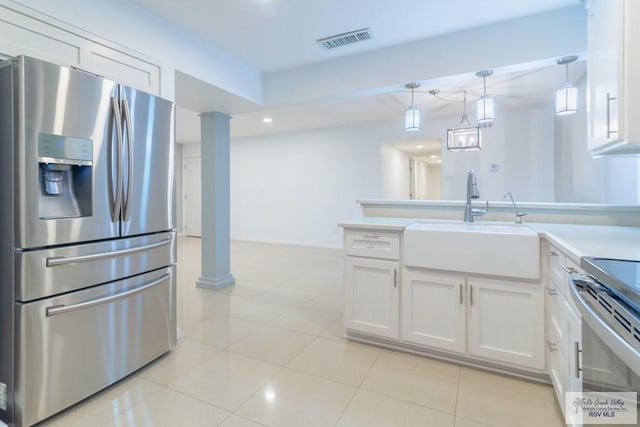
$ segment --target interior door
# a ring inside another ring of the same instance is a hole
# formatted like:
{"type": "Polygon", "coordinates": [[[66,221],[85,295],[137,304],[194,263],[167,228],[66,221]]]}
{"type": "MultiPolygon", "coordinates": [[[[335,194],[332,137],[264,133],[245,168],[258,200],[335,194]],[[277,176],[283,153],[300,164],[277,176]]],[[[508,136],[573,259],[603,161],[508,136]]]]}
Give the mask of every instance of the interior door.
{"type": "Polygon", "coordinates": [[[201,157],[190,157],[184,159],[184,180],[185,218],[185,235],[190,236],[201,237],[201,157]]]}
{"type": "Polygon", "coordinates": [[[175,229],[174,159],[174,103],[132,88],[122,87],[122,107],[124,118],[123,179],[122,235],[130,236],[175,229]]]}
{"type": "MultiPolygon", "coordinates": [[[[25,57],[19,57],[13,67],[14,89],[17,95],[14,99],[14,150],[16,158],[16,181],[13,186],[16,203],[16,245],[22,249],[104,239],[117,236],[119,231],[118,217],[114,212],[113,152],[115,141],[113,134],[115,127],[111,98],[117,95],[117,87],[115,83],[84,72],[25,57]],[[60,191],[56,194],[49,194],[44,184],[44,171],[52,167],[54,174],[61,171],[60,191]],[[86,165],[74,165],[63,163],[78,161],[79,156],[86,165]]],[[[12,159],[2,159],[4,167],[12,167],[12,159]]],[[[0,93],[0,97],[11,97],[12,94],[0,93]]]]}

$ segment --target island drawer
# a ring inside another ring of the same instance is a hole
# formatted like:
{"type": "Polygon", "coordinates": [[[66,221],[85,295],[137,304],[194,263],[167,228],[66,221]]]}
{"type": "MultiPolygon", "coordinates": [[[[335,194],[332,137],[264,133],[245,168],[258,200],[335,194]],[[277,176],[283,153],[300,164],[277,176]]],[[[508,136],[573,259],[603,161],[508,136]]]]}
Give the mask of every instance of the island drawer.
{"type": "Polygon", "coordinates": [[[400,237],[399,233],[387,232],[376,230],[345,230],[344,239],[344,246],[346,255],[394,260],[398,260],[400,256],[400,237]]]}

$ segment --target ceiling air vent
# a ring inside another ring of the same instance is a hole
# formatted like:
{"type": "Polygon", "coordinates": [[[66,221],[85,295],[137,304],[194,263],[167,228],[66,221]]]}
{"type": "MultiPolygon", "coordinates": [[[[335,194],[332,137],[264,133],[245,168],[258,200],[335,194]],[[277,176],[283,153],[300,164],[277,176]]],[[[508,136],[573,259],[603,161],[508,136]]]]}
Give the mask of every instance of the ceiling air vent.
{"type": "Polygon", "coordinates": [[[357,30],[324,38],[316,40],[317,42],[327,49],[331,49],[343,46],[349,44],[353,43],[367,40],[372,38],[372,34],[370,28],[365,28],[357,30]]]}

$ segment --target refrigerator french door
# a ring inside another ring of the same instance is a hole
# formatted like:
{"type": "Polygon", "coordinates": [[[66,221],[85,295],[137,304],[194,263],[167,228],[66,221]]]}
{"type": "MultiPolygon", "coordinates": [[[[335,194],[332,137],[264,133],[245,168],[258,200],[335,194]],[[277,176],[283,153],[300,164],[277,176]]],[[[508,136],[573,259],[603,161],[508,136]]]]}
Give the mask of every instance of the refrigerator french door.
{"type": "Polygon", "coordinates": [[[172,229],[175,222],[175,209],[173,205],[173,167],[174,103],[85,72],[21,56],[17,65],[19,72],[14,73],[15,127],[18,187],[20,191],[18,205],[17,247],[29,248],[105,239],[128,235],[136,235],[172,229]],[[59,178],[63,189],[57,194],[46,185],[59,178]]]}
{"type": "Polygon", "coordinates": [[[0,419],[18,426],[32,425],[115,382],[171,349],[176,341],[175,265],[176,261],[174,171],[174,103],[80,70],[21,56],[0,63],[0,204],[3,208],[0,215],[0,325],[0,419]],[[80,378],[68,379],[75,367],[80,378]],[[85,355],[75,354],[86,347],[85,355]]]}

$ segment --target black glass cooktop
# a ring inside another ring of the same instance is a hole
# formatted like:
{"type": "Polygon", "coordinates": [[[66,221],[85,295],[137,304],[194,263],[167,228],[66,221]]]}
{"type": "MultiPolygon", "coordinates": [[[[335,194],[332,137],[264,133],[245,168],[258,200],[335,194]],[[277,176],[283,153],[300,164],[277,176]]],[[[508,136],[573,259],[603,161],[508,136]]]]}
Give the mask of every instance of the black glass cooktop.
{"type": "Polygon", "coordinates": [[[640,260],[627,260],[587,257],[581,258],[581,267],[590,275],[613,292],[637,312],[640,313],[640,260]]]}

